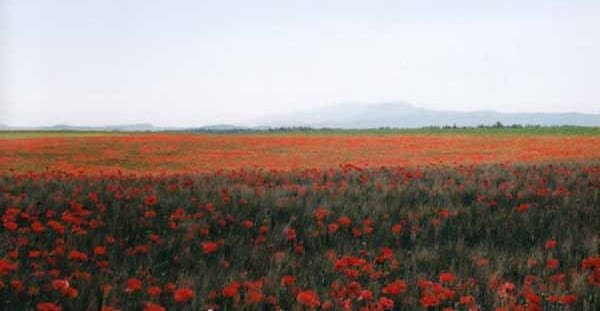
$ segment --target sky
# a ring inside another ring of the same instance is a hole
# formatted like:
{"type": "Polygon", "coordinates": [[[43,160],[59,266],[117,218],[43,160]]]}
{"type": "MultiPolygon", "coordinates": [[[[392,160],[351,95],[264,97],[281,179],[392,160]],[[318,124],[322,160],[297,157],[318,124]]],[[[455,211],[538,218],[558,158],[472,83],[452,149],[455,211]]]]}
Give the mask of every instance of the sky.
{"type": "Polygon", "coordinates": [[[66,0],[44,1],[0,0],[0,123],[16,126],[35,126],[61,124],[96,126],[145,122],[160,126],[195,126],[224,123],[240,123],[266,115],[292,113],[347,102],[373,103],[400,101],[436,110],[495,110],[504,112],[565,111],[600,113],[600,0],[466,1],[302,0],[230,1],[226,0],[164,1],[104,0],[100,1],[66,0]]]}

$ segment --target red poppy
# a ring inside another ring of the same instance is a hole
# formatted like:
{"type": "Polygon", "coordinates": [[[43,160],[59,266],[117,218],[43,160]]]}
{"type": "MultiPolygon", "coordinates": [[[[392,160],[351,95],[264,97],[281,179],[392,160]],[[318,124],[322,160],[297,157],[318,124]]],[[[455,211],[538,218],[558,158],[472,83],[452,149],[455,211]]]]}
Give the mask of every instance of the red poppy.
{"type": "Polygon", "coordinates": [[[42,303],[38,303],[36,306],[36,310],[39,311],[61,311],[62,309],[60,306],[53,303],[48,302],[44,302],[42,303]]]}
{"type": "Polygon", "coordinates": [[[471,295],[464,295],[466,296],[461,296],[459,301],[461,305],[471,306],[474,305],[475,301],[475,298],[471,295]]]}
{"type": "Polygon", "coordinates": [[[261,289],[253,288],[247,291],[246,297],[247,301],[252,305],[260,303],[264,299],[264,295],[261,289]]]}
{"type": "Polygon", "coordinates": [[[319,297],[315,291],[313,290],[303,290],[305,291],[300,291],[296,296],[296,300],[302,305],[304,305],[309,308],[315,308],[319,306],[320,305],[320,301],[319,297]]]}
{"type": "Polygon", "coordinates": [[[338,222],[340,226],[345,227],[349,227],[351,225],[352,221],[349,217],[345,216],[341,216],[343,217],[338,218],[338,222]]]}
{"type": "Polygon", "coordinates": [[[12,262],[7,259],[0,259],[0,275],[4,275],[16,270],[17,266],[17,264],[12,262]]]}
{"type": "Polygon", "coordinates": [[[552,239],[550,240],[548,240],[545,244],[545,248],[548,249],[552,249],[556,247],[557,245],[557,241],[552,239]]]}
{"type": "Polygon", "coordinates": [[[210,254],[216,252],[218,248],[218,244],[216,242],[208,241],[207,242],[203,242],[201,243],[202,249],[205,254],[210,254]]]}
{"type": "Polygon", "coordinates": [[[288,228],[286,231],[286,237],[288,241],[292,241],[296,239],[296,230],[292,228],[288,228]]]}
{"type": "Polygon", "coordinates": [[[567,305],[575,303],[577,300],[577,296],[573,294],[569,294],[569,295],[562,296],[559,301],[560,304],[567,305]]]}
{"type": "Polygon", "coordinates": [[[148,303],[147,303],[144,308],[144,311],[165,311],[166,309],[162,306],[158,304],[148,303]]]}
{"type": "Polygon", "coordinates": [[[554,269],[558,268],[559,264],[559,260],[557,259],[548,259],[547,262],[546,267],[549,269],[554,269]]]}
{"type": "Polygon", "coordinates": [[[152,297],[157,297],[161,294],[162,290],[160,287],[156,286],[152,286],[147,289],[147,293],[152,297]]]}
{"type": "Polygon", "coordinates": [[[386,285],[383,289],[383,293],[390,295],[398,295],[402,293],[406,290],[407,286],[405,282],[402,280],[397,280],[393,282],[386,285]]]}
{"type": "Polygon", "coordinates": [[[284,275],[281,280],[281,285],[284,286],[289,286],[294,285],[295,279],[296,278],[292,275],[284,275]]]}
{"type": "Polygon", "coordinates": [[[142,281],[136,278],[131,278],[127,280],[127,286],[125,290],[128,293],[133,293],[137,291],[141,290],[142,286],[142,281]]]}
{"type": "Polygon", "coordinates": [[[439,281],[443,283],[450,283],[454,282],[456,278],[455,275],[449,272],[444,272],[439,275],[439,281]]]}
{"type": "Polygon", "coordinates": [[[106,254],[106,248],[102,246],[96,246],[94,249],[94,254],[97,256],[102,256],[106,254]]]}
{"type": "Polygon", "coordinates": [[[241,285],[239,282],[230,282],[223,290],[223,295],[228,298],[234,298],[238,296],[238,291],[241,285]]]}
{"type": "Polygon", "coordinates": [[[384,296],[383,296],[381,297],[380,297],[378,305],[384,310],[388,310],[393,308],[394,306],[394,301],[384,296]]]}
{"type": "Polygon", "coordinates": [[[175,302],[180,303],[184,303],[194,298],[194,293],[191,289],[187,288],[180,288],[175,290],[174,294],[174,298],[175,302]]]}

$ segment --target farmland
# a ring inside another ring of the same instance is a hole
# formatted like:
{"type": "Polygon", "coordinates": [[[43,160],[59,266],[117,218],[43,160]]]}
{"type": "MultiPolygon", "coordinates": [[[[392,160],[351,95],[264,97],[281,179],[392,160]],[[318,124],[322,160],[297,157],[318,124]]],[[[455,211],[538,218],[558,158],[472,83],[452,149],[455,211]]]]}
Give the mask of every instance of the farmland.
{"type": "Polygon", "coordinates": [[[600,134],[584,133],[462,132],[456,133],[376,133],[203,134],[145,133],[112,135],[6,134],[0,140],[0,241],[0,309],[23,310],[238,310],[308,310],[600,310],[600,134]]]}

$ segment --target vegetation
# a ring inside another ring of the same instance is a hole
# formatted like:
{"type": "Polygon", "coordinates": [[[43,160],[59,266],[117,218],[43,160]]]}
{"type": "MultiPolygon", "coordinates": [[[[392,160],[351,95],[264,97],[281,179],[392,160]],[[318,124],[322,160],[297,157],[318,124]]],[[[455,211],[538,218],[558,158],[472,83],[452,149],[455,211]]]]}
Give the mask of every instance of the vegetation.
{"type": "Polygon", "coordinates": [[[325,128],[301,127],[284,127],[260,129],[227,129],[223,130],[203,129],[191,129],[183,132],[200,133],[225,134],[299,134],[326,135],[330,134],[353,135],[411,135],[415,134],[424,135],[436,134],[459,135],[600,135],[600,127],[564,126],[517,125],[510,125],[506,126],[498,122],[493,125],[480,125],[476,127],[444,126],[433,126],[418,128],[397,128],[385,127],[369,129],[347,129],[325,128]]]}
{"type": "Polygon", "coordinates": [[[385,168],[365,169],[347,165],[335,170],[269,171],[239,171],[192,175],[141,176],[119,175],[89,176],[65,173],[17,174],[0,178],[0,214],[2,218],[0,253],[0,309],[36,310],[129,310],[272,309],[353,309],[452,310],[599,310],[600,302],[600,164],[592,162],[586,164],[498,165],[419,169],[385,168]]]}
{"type": "Polygon", "coordinates": [[[515,125],[506,125],[499,122],[492,125],[480,125],[475,127],[447,126],[434,126],[418,128],[395,128],[387,127],[367,129],[348,129],[326,128],[300,127],[252,128],[226,128],[222,129],[202,128],[195,128],[178,130],[158,131],[153,132],[145,131],[136,132],[118,131],[32,131],[23,130],[15,131],[0,131],[0,139],[36,138],[53,137],[75,137],[117,135],[142,135],[152,133],[174,134],[189,133],[212,134],[261,134],[272,135],[276,134],[327,135],[412,135],[435,135],[440,134],[457,135],[600,135],[600,127],[566,126],[515,125]]]}
{"type": "Polygon", "coordinates": [[[232,169],[272,169],[285,170],[338,167],[342,162],[363,166],[395,166],[413,167],[431,165],[461,165],[499,163],[542,163],[550,161],[583,161],[600,159],[600,135],[492,135],[362,135],[332,134],[328,135],[270,134],[241,135],[179,134],[154,133],[150,134],[93,136],[64,138],[60,137],[48,137],[32,139],[12,139],[0,141],[0,173],[57,170],[90,174],[121,171],[145,174],[210,172],[232,169]]]}

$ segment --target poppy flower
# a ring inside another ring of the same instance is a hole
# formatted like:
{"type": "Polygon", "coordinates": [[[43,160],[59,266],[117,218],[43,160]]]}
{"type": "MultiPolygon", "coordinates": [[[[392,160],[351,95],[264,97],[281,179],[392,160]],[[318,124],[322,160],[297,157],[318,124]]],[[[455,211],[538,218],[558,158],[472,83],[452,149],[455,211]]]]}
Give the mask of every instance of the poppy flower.
{"type": "Polygon", "coordinates": [[[106,254],[106,248],[102,246],[96,246],[94,249],[94,254],[97,256],[102,256],[106,254]]]}
{"type": "Polygon", "coordinates": [[[471,295],[464,295],[466,296],[461,296],[459,301],[461,305],[471,306],[474,305],[475,301],[475,298],[471,295]]]}
{"type": "Polygon", "coordinates": [[[142,286],[142,281],[136,278],[131,278],[127,280],[127,286],[125,290],[128,293],[133,293],[137,291],[141,290],[142,286]]]}
{"type": "Polygon", "coordinates": [[[194,293],[191,289],[187,288],[180,288],[175,290],[174,294],[174,298],[175,302],[180,303],[184,303],[194,298],[194,293]]]}
{"type": "Polygon", "coordinates": [[[559,261],[560,260],[552,258],[554,259],[548,259],[547,262],[546,267],[549,269],[554,269],[558,268],[559,265],[559,261]]]}
{"type": "Polygon", "coordinates": [[[162,306],[158,304],[151,303],[147,303],[144,308],[143,310],[146,311],[165,311],[166,309],[162,306]]]}
{"type": "Polygon", "coordinates": [[[402,293],[406,290],[407,286],[405,282],[402,280],[397,280],[393,282],[386,285],[383,289],[383,293],[394,296],[402,293]]]}
{"type": "Polygon", "coordinates": [[[570,295],[565,295],[560,298],[559,303],[565,305],[567,305],[575,303],[577,300],[577,296],[573,294],[568,294],[570,295]]]}
{"type": "Polygon", "coordinates": [[[384,296],[383,296],[381,297],[380,298],[378,304],[383,310],[388,310],[393,308],[394,306],[394,301],[384,296]]]}
{"type": "Polygon", "coordinates": [[[338,222],[340,226],[345,227],[349,227],[351,225],[352,221],[349,217],[345,216],[341,216],[343,217],[338,218],[338,222]]]}
{"type": "Polygon", "coordinates": [[[262,290],[254,288],[253,288],[247,291],[246,298],[249,304],[254,305],[259,303],[263,301],[264,297],[262,290]]]}
{"type": "Polygon", "coordinates": [[[281,280],[281,285],[284,286],[289,286],[294,285],[295,279],[296,278],[292,275],[284,275],[281,280]]]}
{"type": "Polygon", "coordinates": [[[288,241],[292,241],[296,239],[296,230],[292,228],[288,228],[286,231],[286,237],[288,241]]]}
{"type": "Polygon", "coordinates": [[[557,245],[557,241],[552,239],[550,240],[548,240],[545,244],[545,248],[548,249],[554,249],[557,245]]]}
{"type": "Polygon", "coordinates": [[[11,272],[16,270],[17,266],[17,264],[12,262],[7,259],[0,259],[0,275],[5,275],[11,272]]]}
{"type": "Polygon", "coordinates": [[[208,241],[207,242],[203,242],[201,243],[202,249],[205,254],[210,254],[216,252],[218,248],[218,244],[216,242],[208,241]]]}
{"type": "Polygon", "coordinates": [[[309,308],[317,308],[320,304],[319,296],[317,294],[314,290],[303,290],[305,291],[301,291],[296,295],[296,299],[300,304],[305,306],[309,308]]]}
{"type": "Polygon", "coordinates": [[[162,290],[160,287],[156,286],[152,286],[147,289],[147,293],[152,297],[157,297],[161,294],[162,290]]]}
{"type": "Polygon", "coordinates": [[[228,298],[234,298],[238,296],[238,292],[241,285],[239,282],[230,282],[223,290],[223,295],[228,298]]]}
{"type": "Polygon", "coordinates": [[[50,302],[44,302],[42,303],[38,303],[36,306],[36,310],[39,311],[61,311],[62,309],[60,306],[50,302]]]}
{"type": "Polygon", "coordinates": [[[449,272],[444,272],[439,275],[439,281],[443,283],[450,283],[454,282],[456,278],[455,275],[449,272]]]}

